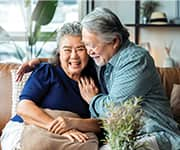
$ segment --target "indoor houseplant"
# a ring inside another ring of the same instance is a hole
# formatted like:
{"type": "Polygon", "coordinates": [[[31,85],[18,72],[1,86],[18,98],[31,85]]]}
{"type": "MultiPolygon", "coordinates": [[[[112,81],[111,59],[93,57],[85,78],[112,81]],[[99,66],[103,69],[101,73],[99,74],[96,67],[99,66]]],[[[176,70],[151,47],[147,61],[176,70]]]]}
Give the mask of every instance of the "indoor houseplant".
{"type": "MultiPolygon", "coordinates": [[[[42,49],[41,49],[37,52],[34,50],[33,52],[33,47],[40,38],[42,38],[42,34],[41,29],[42,25],[46,25],[50,23],[54,15],[58,1],[58,0],[45,1],[39,0],[34,10],[30,19],[30,22],[28,32],[28,44],[30,47],[30,54],[35,56],[30,56],[32,59],[32,57],[36,57],[41,53],[42,49]]],[[[54,35],[54,31],[53,33],[45,37],[43,37],[45,42],[52,36],[54,35]]]]}
{"type": "Polygon", "coordinates": [[[143,21],[143,23],[148,23],[151,15],[153,11],[155,11],[160,5],[161,4],[157,1],[151,1],[147,0],[143,2],[141,6],[141,13],[143,21]]]}
{"type": "Polygon", "coordinates": [[[141,128],[143,124],[141,117],[143,113],[140,103],[143,99],[135,97],[131,99],[130,99],[119,105],[115,105],[114,103],[109,104],[107,107],[107,117],[103,118],[102,120],[103,128],[105,131],[105,142],[107,142],[110,146],[112,150],[138,150],[138,149],[146,146],[147,147],[146,143],[138,143],[138,133],[141,128]]]}

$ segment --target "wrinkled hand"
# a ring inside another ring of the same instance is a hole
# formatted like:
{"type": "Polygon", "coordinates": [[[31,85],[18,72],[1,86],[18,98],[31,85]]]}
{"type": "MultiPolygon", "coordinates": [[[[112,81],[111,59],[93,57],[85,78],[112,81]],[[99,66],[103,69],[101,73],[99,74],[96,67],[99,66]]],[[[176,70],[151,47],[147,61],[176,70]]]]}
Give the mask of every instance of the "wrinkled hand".
{"type": "Polygon", "coordinates": [[[48,129],[48,131],[49,131],[56,134],[61,134],[71,129],[72,129],[72,125],[70,119],[66,117],[57,117],[57,118],[53,120],[48,129]]]}
{"type": "Polygon", "coordinates": [[[79,131],[75,129],[71,129],[73,130],[70,130],[62,134],[64,136],[68,138],[73,142],[75,141],[73,140],[77,140],[79,142],[86,142],[88,140],[88,136],[86,134],[79,131]]]}
{"type": "Polygon", "coordinates": [[[80,88],[80,93],[84,100],[89,104],[91,99],[100,92],[99,91],[99,90],[95,84],[93,79],[91,78],[88,79],[87,77],[81,77],[78,82],[79,90],[80,88]]]}
{"type": "Polygon", "coordinates": [[[30,72],[34,69],[35,65],[39,64],[40,62],[38,58],[35,58],[22,64],[18,69],[16,73],[17,73],[16,81],[18,82],[21,81],[25,73],[26,73],[30,72]]]}

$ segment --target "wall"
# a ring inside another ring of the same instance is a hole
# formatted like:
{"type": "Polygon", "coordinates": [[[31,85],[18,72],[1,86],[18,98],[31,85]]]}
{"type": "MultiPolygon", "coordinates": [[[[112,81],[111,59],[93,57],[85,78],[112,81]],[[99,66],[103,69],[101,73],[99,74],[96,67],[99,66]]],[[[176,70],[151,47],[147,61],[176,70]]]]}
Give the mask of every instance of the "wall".
{"type": "MultiPolygon", "coordinates": [[[[151,53],[153,56],[155,60],[156,65],[159,66],[163,66],[163,63],[167,55],[164,48],[166,44],[167,45],[171,45],[169,44],[172,43],[171,52],[170,54],[175,61],[178,67],[180,67],[180,27],[159,27],[155,28],[153,27],[150,27],[146,28],[141,28],[140,35],[140,43],[142,43],[149,42],[151,46],[151,53]]],[[[165,1],[161,1],[161,5],[158,9],[158,11],[160,11],[165,12],[169,21],[174,18],[176,17],[177,10],[176,0],[163,0],[165,1]]]]}
{"type": "MultiPolygon", "coordinates": [[[[167,54],[166,54],[164,49],[165,43],[169,43],[172,42],[173,44],[172,43],[171,55],[178,65],[180,68],[180,27],[172,28],[174,27],[168,27],[164,28],[160,27],[157,28],[153,27],[149,27],[147,28],[141,28],[140,31],[140,43],[145,43],[149,42],[151,47],[151,53],[155,61],[156,66],[163,66],[163,63],[166,56],[167,58],[167,54]]],[[[96,0],[95,5],[95,7],[102,6],[100,7],[105,7],[109,8],[118,15],[121,20],[124,24],[131,24],[135,23],[135,0],[110,0],[112,1],[104,0],[96,0]]],[[[161,5],[158,9],[158,11],[162,11],[166,13],[167,17],[169,20],[176,17],[176,0],[163,0],[162,2],[161,0],[161,5]]],[[[128,27],[131,36],[130,39],[134,41],[134,28],[130,27],[128,27]]]]}

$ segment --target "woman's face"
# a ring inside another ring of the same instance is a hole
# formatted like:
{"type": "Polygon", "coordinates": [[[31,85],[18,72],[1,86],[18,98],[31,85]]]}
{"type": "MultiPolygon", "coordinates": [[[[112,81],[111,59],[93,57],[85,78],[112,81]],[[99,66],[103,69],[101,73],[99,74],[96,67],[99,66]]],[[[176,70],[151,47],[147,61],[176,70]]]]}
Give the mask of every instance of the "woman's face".
{"type": "Polygon", "coordinates": [[[83,27],[82,34],[82,41],[83,41],[85,45],[89,56],[92,57],[95,62],[98,66],[102,66],[108,63],[108,62],[116,52],[117,50],[117,42],[111,41],[113,42],[106,43],[101,40],[96,33],[89,32],[89,31],[84,28],[83,27]]]}
{"type": "Polygon", "coordinates": [[[87,51],[83,43],[82,42],[81,36],[65,35],[60,41],[59,53],[59,57],[61,66],[67,75],[71,78],[75,80],[78,79],[83,69],[84,69],[88,62],[88,58],[87,51]]]}

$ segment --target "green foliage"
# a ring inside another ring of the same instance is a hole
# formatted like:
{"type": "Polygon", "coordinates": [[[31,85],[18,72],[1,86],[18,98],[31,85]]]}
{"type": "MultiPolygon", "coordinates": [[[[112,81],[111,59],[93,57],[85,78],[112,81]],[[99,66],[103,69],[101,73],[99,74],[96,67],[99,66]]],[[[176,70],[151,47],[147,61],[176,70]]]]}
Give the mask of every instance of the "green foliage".
{"type": "MultiPolygon", "coordinates": [[[[56,29],[54,32],[48,33],[41,32],[41,27],[50,23],[55,13],[56,8],[58,4],[58,0],[51,0],[45,1],[39,0],[36,5],[30,17],[30,20],[28,20],[28,27],[26,33],[27,45],[26,43],[27,46],[23,49],[17,45],[13,38],[12,38],[8,32],[1,27],[0,28],[0,42],[1,46],[7,46],[8,44],[14,47],[15,52],[11,53],[5,52],[0,52],[0,54],[2,54],[7,57],[11,55],[12,57],[12,55],[21,62],[25,61],[23,60],[31,59],[34,57],[38,57],[41,53],[45,45],[48,41],[56,36],[56,29]],[[36,44],[38,41],[42,41],[42,45],[38,50],[36,44]]],[[[31,7],[29,6],[33,3],[31,3],[31,0],[25,0],[25,8],[31,7]]]]}
{"type": "Polygon", "coordinates": [[[143,2],[141,7],[141,11],[142,15],[143,16],[147,18],[147,21],[149,21],[150,17],[153,11],[154,12],[160,5],[159,1],[151,1],[147,0],[143,2]]]}
{"type": "Polygon", "coordinates": [[[139,103],[143,100],[140,98],[134,97],[134,98],[127,100],[123,103],[119,105],[115,105],[114,103],[109,104],[107,107],[107,115],[108,117],[102,119],[103,128],[106,132],[106,134],[105,138],[112,150],[136,150],[140,148],[145,147],[145,143],[137,143],[138,137],[138,133],[141,128],[143,124],[141,117],[143,113],[143,111],[140,104],[139,103]]]}
{"type": "MultiPolygon", "coordinates": [[[[17,50],[14,52],[10,54],[13,55],[16,59],[17,57],[20,61],[24,61],[23,60],[26,54],[25,53],[16,43],[14,40],[5,29],[0,26],[0,45],[2,46],[1,48],[4,46],[4,47],[8,47],[17,50]]],[[[6,51],[4,51],[1,49],[0,54],[0,56],[5,56],[8,57],[9,53],[6,51]]],[[[0,58],[1,60],[1,57],[0,58]]]]}
{"type": "Polygon", "coordinates": [[[41,33],[41,31],[40,33],[41,27],[42,25],[46,25],[50,23],[54,15],[58,2],[58,0],[55,0],[51,1],[53,0],[45,1],[39,0],[32,14],[31,18],[30,27],[29,31],[30,31],[29,41],[29,45],[34,45],[37,41],[41,33]]]}

